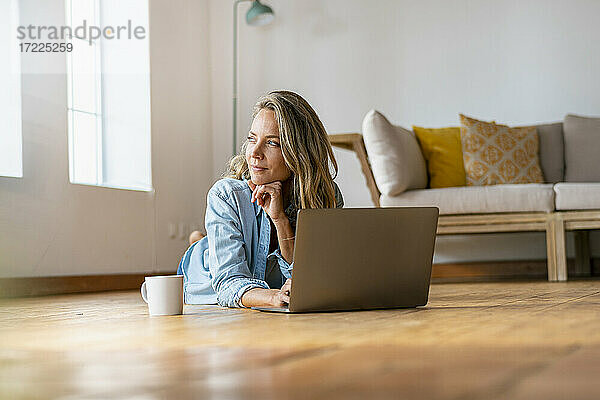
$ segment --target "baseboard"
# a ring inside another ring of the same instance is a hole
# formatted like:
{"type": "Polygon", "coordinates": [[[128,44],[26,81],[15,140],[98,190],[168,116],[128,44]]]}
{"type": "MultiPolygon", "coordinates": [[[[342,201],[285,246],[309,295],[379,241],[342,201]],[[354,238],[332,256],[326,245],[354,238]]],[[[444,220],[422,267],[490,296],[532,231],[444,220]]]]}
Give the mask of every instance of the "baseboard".
{"type": "Polygon", "coordinates": [[[169,272],[155,273],[118,274],[96,275],[68,276],[40,277],[14,278],[0,278],[0,298],[37,296],[73,293],[96,292],[118,290],[129,290],[139,288],[143,282],[146,276],[174,274],[176,271],[167,271],[169,272]]]}
{"type": "MultiPolygon", "coordinates": [[[[432,283],[455,282],[494,281],[516,279],[547,279],[547,264],[546,260],[529,260],[525,261],[509,261],[487,262],[434,264],[432,270],[432,283]]],[[[575,259],[567,259],[567,267],[569,279],[578,277],[575,271],[575,259]]],[[[594,258],[592,261],[592,275],[596,275],[600,274],[600,258],[594,258]]]]}
{"type": "MultiPolygon", "coordinates": [[[[0,278],[0,298],[34,296],[119,290],[129,290],[139,288],[146,276],[173,274],[174,270],[169,272],[126,274],[41,277],[19,278],[0,278]]],[[[547,268],[545,260],[535,260],[531,261],[514,261],[434,264],[432,270],[432,283],[455,282],[492,281],[511,279],[547,279],[547,268]]],[[[600,258],[594,258],[592,262],[592,275],[600,275],[600,258]]],[[[574,260],[568,259],[569,277],[575,277],[573,270],[574,260]]]]}

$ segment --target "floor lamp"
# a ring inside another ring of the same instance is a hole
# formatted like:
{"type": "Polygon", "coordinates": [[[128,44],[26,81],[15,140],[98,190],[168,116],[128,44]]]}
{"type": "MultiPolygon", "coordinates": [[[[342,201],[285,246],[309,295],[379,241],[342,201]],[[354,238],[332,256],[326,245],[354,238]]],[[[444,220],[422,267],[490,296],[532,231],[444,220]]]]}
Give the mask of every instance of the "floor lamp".
{"type": "Polygon", "coordinates": [[[263,4],[258,0],[235,0],[233,7],[233,143],[232,148],[234,157],[237,153],[237,102],[238,98],[237,93],[237,65],[238,59],[237,42],[238,6],[241,2],[252,1],[252,5],[246,14],[246,21],[249,26],[263,26],[268,24],[273,21],[274,17],[273,11],[270,7],[263,4]]]}

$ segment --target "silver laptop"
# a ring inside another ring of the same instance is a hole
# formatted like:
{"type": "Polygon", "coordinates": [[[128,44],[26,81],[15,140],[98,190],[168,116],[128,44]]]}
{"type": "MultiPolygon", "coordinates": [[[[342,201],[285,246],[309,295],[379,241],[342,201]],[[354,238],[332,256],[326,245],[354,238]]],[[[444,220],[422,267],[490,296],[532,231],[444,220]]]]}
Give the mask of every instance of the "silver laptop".
{"type": "Polygon", "coordinates": [[[304,209],[298,211],[294,257],[294,266],[290,302],[287,308],[252,307],[257,310],[289,313],[375,309],[382,308],[406,308],[426,305],[428,298],[431,270],[439,211],[437,207],[398,207],[386,208],[304,209]]]}

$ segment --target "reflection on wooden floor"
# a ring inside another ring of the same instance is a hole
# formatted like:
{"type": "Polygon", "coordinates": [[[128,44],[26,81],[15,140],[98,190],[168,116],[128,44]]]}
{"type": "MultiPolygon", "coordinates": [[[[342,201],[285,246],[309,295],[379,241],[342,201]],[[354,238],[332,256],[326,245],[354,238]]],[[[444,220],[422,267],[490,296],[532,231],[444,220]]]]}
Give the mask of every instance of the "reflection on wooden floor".
{"type": "Polygon", "coordinates": [[[249,310],[223,309],[217,306],[185,306],[184,316],[148,317],[146,308],[137,291],[96,293],[2,300],[0,304],[0,399],[97,399],[110,398],[143,399],[227,398],[356,399],[368,398],[447,399],[600,399],[600,280],[584,280],[563,283],[524,282],[440,284],[432,286],[428,307],[414,309],[295,315],[270,314],[249,310]]]}

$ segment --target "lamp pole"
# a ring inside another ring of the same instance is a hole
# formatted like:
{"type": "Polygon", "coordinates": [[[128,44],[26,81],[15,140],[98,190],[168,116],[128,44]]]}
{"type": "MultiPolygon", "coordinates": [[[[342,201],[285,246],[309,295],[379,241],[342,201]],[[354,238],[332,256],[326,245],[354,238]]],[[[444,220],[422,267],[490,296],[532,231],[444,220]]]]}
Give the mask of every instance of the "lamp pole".
{"type": "Polygon", "coordinates": [[[233,4],[233,136],[232,153],[234,157],[237,153],[237,104],[238,100],[237,85],[237,74],[238,52],[237,48],[238,34],[237,23],[238,25],[238,5],[243,2],[251,2],[253,3],[246,16],[246,20],[248,24],[256,26],[266,25],[272,21],[274,14],[272,9],[265,5],[261,4],[259,0],[235,0],[233,4]]]}
{"type": "Polygon", "coordinates": [[[238,5],[243,2],[251,1],[253,0],[235,0],[233,7],[233,135],[232,154],[234,157],[237,153],[237,104],[238,100],[237,85],[237,63],[238,59],[237,42],[238,28],[237,30],[238,18],[238,5]]]}

